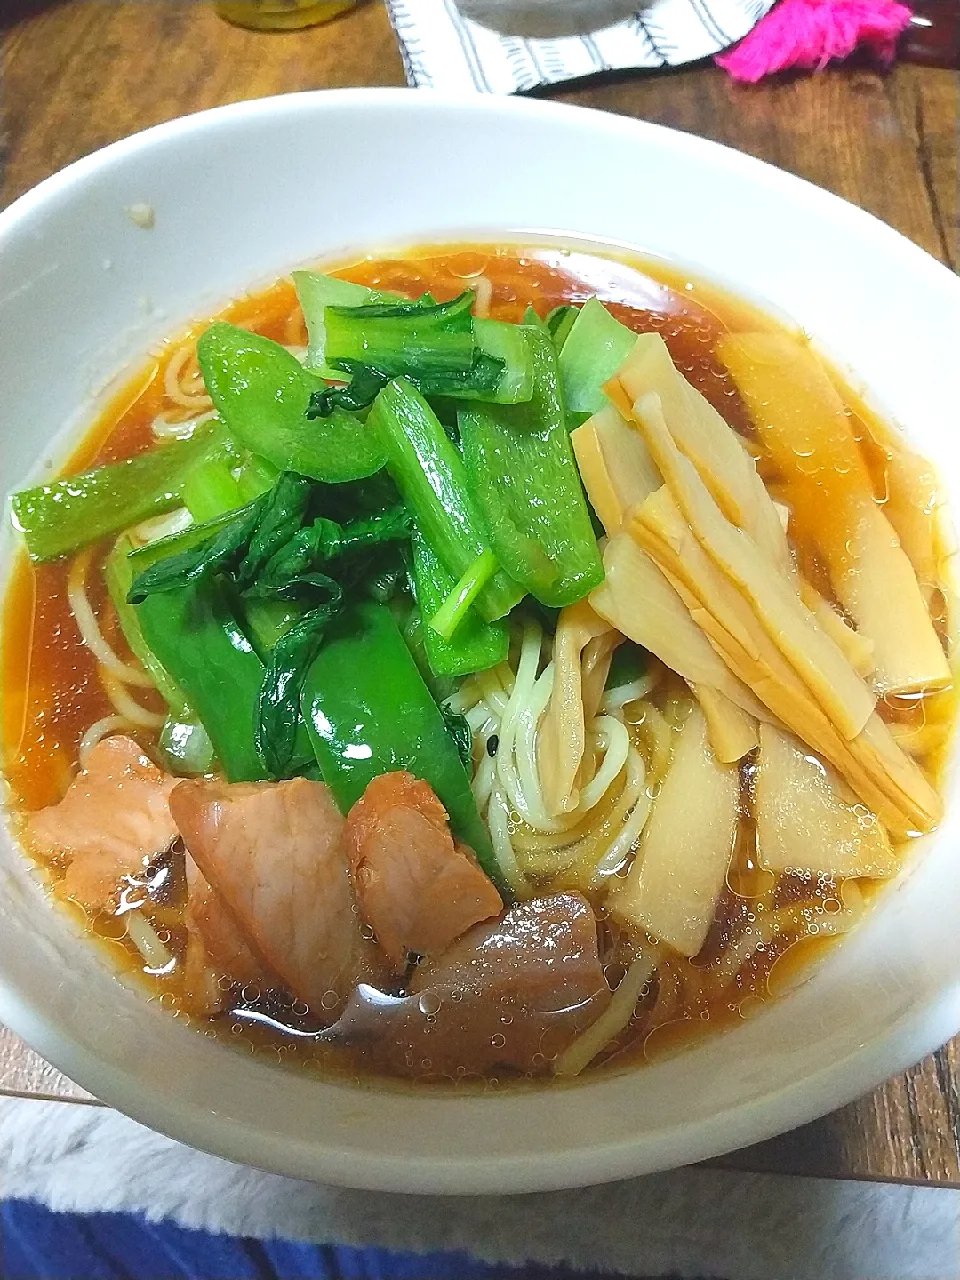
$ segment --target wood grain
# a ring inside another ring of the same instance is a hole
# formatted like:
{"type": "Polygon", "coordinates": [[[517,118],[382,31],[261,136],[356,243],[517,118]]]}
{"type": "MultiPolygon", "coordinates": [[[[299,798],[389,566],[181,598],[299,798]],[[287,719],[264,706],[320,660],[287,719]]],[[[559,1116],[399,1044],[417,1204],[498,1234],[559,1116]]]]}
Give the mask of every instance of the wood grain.
{"type": "Polygon", "coordinates": [[[0,1094],[82,1102],[97,1102],[90,1094],[58,1071],[5,1027],[0,1026],[0,1094]]]}
{"type": "MultiPolygon", "coordinates": [[[[208,4],[169,0],[111,3],[104,0],[5,0],[0,21],[4,33],[0,200],[5,204],[57,169],[110,141],[180,114],[273,93],[325,87],[402,84],[401,61],[382,6],[370,3],[326,26],[302,33],[265,35],[241,31],[219,21],[208,4]]],[[[701,66],[669,73],[623,77],[564,88],[552,97],[662,123],[736,147],[810,180],[865,208],[944,261],[958,266],[957,208],[958,79],[953,72],[902,66],[885,78],[866,68],[840,69],[751,88],[736,85],[713,67],[701,66]]],[[[727,1167],[824,1175],[915,1180],[960,1185],[960,1045],[955,1042],[887,1085],[819,1122],[716,1162],[727,1167]]],[[[86,1096],[8,1034],[0,1032],[0,1090],[43,1096],[86,1096]]]]}

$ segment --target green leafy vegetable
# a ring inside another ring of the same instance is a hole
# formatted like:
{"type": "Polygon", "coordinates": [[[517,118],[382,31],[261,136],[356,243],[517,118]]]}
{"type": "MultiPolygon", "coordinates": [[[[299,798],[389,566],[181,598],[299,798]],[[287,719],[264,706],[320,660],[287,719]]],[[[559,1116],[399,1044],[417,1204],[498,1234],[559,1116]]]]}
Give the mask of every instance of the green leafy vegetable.
{"type": "Polygon", "coordinates": [[[289,776],[297,761],[298,734],[301,728],[300,700],[302,687],[308,671],[317,655],[329,622],[341,608],[342,597],[338,587],[330,600],[309,610],[278,638],[270,651],[258,699],[255,740],[258,753],[269,775],[276,778],[289,776]]]}
{"type": "Polygon", "coordinates": [[[259,574],[254,589],[259,594],[274,592],[286,584],[300,582],[331,560],[367,551],[388,542],[409,538],[412,523],[409,511],[403,504],[398,504],[386,511],[342,525],[321,516],[309,526],[300,529],[275,553],[259,574]]]}
{"type": "Polygon", "coordinates": [[[249,500],[242,497],[239,483],[234,473],[240,461],[236,450],[229,444],[201,461],[187,476],[182,487],[182,500],[194,521],[203,523],[217,517],[224,512],[244,506],[249,500]]]}
{"type": "Polygon", "coordinates": [[[217,423],[199,427],[190,439],[170,442],[130,459],[97,467],[85,472],[13,494],[10,500],[15,527],[23,533],[31,560],[39,562],[53,560],[182,505],[183,485],[194,468],[223,442],[223,432],[217,423]]]}
{"type": "Polygon", "coordinates": [[[351,379],[346,386],[332,385],[312,392],[306,412],[307,420],[330,418],[337,409],[358,412],[368,408],[379,392],[390,380],[392,375],[370,366],[349,360],[339,360],[337,373],[347,373],[351,379]]]}
{"type": "Polygon", "coordinates": [[[307,511],[316,486],[304,477],[293,472],[283,472],[270,492],[258,501],[258,515],[243,556],[233,575],[238,586],[242,589],[256,582],[262,570],[300,530],[307,515],[307,511]]]}
{"type": "Polygon", "coordinates": [[[341,359],[374,366],[394,376],[421,377],[439,373],[464,373],[472,367],[476,350],[471,309],[476,296],[468,290],[449,302],[426,307],[419,301],[327,308],[324,314],[326,329],[326,358],[330,365],[341,359]]]}
{"type": "Polygon", "coordinates": [[[338,408],[320,423],[312,423],[306,416],[313,394],[326,391],[326,384],[277,343],[223,322],[216,322],[201,335],[197,345],[197,356],[209,394],[229,431],[242,445],[282,470],[289,470],[331,484],[370,476],[384,465],[384,457],[376,439],[360,420],[338,408]]]}
{"type": "Polygon", "coordinates": [[[606,688],[610,689],[633,682],[643,676],[648,666],[649,656],[646,650],[629,641],[624,641],[614,650],[606,682],[606,688]]]}
{"type": "Polygon", "coordinates": [[[129,593],[130,603],[137,604],[150,595],[169,591],[216,573],[231,575],[241,589],[252,585],[268,563],[300,530],[316,485],[294,472],[283,472],[270,491],[238,511],[191,530],[191,545],[181,552],[158,559],[136,577],[129,593]]]}
{"type": "MultiPolygon", "coordinates": [[[[459,452],[422,396],[405,378],[389,382],[373,404],[368,422],[378,433],[388,458],[388,468],[407,504],[416,517],[418,527],[456,583],[490,546],[479,510],[470,489],[459,452]]],[[[481,591],[474,605],[488,621],[505,615],[522,597],[523,591],[499,570],[481,591]]]]}
{"type": "MultiPolygon", "coordinates": [[[[222,517],[189,531],[195,535],[184,550],[162,557],[151,557],[149,566],[137,574],[128,593],[128,601],[136,606],[151,596],[176,590],[218,572],[225,572],[240,563],[260,520],[263,504],[262,497],[224,520],[222,517]]],[[[142,563],[141,553],[134,557],[134,564],[142,563]]]]}
{"type": "MultiPolygon", "coordinates": [[[[408,376],[426,396],[447,395],[512,403],[529,399],[532,387],[532,371],[528,353],[513,325],[484,318],[470,318],[473,294],[465,294],[451,303],[437,304],[428,293],[413,301],[314,273],[293,273],[309,333],[308,367],[335,381],[341,372],[354,373],[360,365],[374,373],[408,376]],[[403,325],[408,322],[419,331],[414,338],[404,336],[403,325]],[[331,342],[331,317],[326,315],[328,308],[339,313],[332,320],[334,336],[331,342]],[[366,312],[372,331],[365,330],[361,312],[366,312]],[[467,338],[472,334],[469,358],[467,338]]],[[[356,388],[356,400],[344,401],[335,391],[326,404],[362,403],[361,386],[365,394],[368,382],[356,388]]]]}
{"type": "Polygon", "coordinates": [[[328,367],[325,362],[326,333],[324,315],[327,307],[357,307],[373,302],[399,301],[398,295],[375,292],[367,287],[317,272],[295,271],[292,276],[307,326],[309,343],[305,363],[307,368],[325,378],[337,379],[337,371],[328,367]]]}
{"type": "Polygon", "coordinates": [[[162,726],[157,745],[164,762],[174,774],[204,774],[210,772],[214,764],[214,752],[212,743],[203,725],[197,720],[181,720],[171,714],[162,726]]]}
{"type": "Polygon", "coordinates": [[[184,720],[192,718],[192,711],[181,688],[158,660],[144,640],[135,608],[127,598],[133,579],[130,557],[135,548],[129,536],[122,534],[104,561],[104,578],[122,631],[131,651],[140,662],[174,715],[184,720]]]}
{"type": "Polygon", "coordinates": [[[345,609],[329,625],[325,640],[304,681],[301,705],[322,775],[344,813],[354,804],[374,777],[395,770],[408,770],[431,785],[448,812],[454,833],[472,848],[485,872],[500,883],[489,834],[474,801],[468,772],[388,608],[370,602],[345,609]]]}
{"type": "Polygon", "coordinates": [[[601,387],[617,371],[636,342],[636,335],[612,316],[598,299],[592,297],[579,310],[562,345],[559,362],[564,399],[569,412],[593,414],[607,402],[601,387]]]}
{"type": "Polygon", "coordinates": [[[104,574],[108,591],[124,636],[132,652],[141,663],[170,709],[170,714],[162,729],[158,745],[169,767],[176,773],[204,773],[211,768],[213,761],[213,748],[205,729],[178,683],[162,664],[144,638],[136,608],[127,602],[127,597],[133,578],[130,561],[133,545],[128,535],[121,535],[104,562],[104,574]]]}
{"type": "Polygon", "coordinates": [[[427,305],[422,301],[329,308],[325,313],[326,335],[326,361],[333,367],[361,377],[365,393],[376,378],[403,376],[411,380],[424,394],[491,399],[496,398],[507,366],[506,361],[482,349],[477,341],[471,311],[475,295],[468,290],[448,303],[427,305]]]}
{"type": "MultiPolygon", "coordinates": [[[[211,741],[215,754],[230,782],[259,780],[268,776],[256,750],[255,733],[258,700],[265,670],[231,609],[221,584],[215,579],[204,579],[146,598],[135,610],[144,641],[155,657],[182,690],[211,741]]],[[[135,559],[154,550],[149,546],[136,553],[135,559]]]]}
{"type": "Polygon", "coordinates": [[[572,305],[560,305],[551,310],[545,318],[545,324],[559,353],[563,346],[577,318],[580,308],[572,305]]]}
{"type": "Polygon", "coordinates": [[[554,345],[543,329],[525,326],[523,332],[532,352],[535,373],[534,396],[528,405],[477,405],[459,414],[462,454],[469,485],[479,504],[495,555],[512,578],[544,604],[556,607],[573,603],[602,581],[603,567],[569,439],[554,345]]]}
{"type": "Polygon", "coordinates": [[[464,767],[468,772],[472,771],[472,733],[468,722],[465,716],[452,710],[446,703],[440,703],[439,708],[446,730],[454,743],[464,767]]]}
{"type": "Polygon", "coordinates": [[[208,457],[201,460],[188,474],[182,488],[182,500],[196,523],[205,523],[227,512],[238,510],[272,488],[279,476],[277,469],[267,462],[238,447],[230,438],[208,457]]]}

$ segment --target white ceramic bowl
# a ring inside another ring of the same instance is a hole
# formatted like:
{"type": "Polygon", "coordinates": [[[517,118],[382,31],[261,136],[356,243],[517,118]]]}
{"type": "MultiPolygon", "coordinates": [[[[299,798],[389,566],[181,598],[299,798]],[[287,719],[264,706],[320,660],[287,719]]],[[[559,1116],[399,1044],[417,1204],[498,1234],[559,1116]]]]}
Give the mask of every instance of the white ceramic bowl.
{"type": "MultiPolygon", "coordinates": [[[[112,375],[140,359],[151,342],[298,264],[341,251],[521,232],[559,232],[625,244],[675,260],[796,318],[940,466],[956,501],[960,499],[960,441],[957,431],[960,282],[912,244],[857,209],[782,172],[694,137],[604,114],[539,102],[483,98],[455,101],[418,92],[361,90],[290,96],[242,104],[172,122],[110,147],[55,176],[0,215],[0,394],[4,491],[22,482],[84,422],[112,375]],[[141,201],[154,207],[155,227],[140,230],[125,211],[141,201]]],[[[718,1154],[804,1122],[856,1096],[934,1049],[960,1028],[960,809],[954,780],[944,827],[858,930],[798,990],[735,1030],[644,1070],[561,1089],[456,1096],[356,1088],[273,1068],[196,1034],[121,985],[47,900],[8,835],[0,847],[0,1018],[66,1073],[108,1103],[190,1144],[288,1174],[367,1188],[428,1192],[497,1192],[557,1188],[645,1172],[718,1154]]]]}

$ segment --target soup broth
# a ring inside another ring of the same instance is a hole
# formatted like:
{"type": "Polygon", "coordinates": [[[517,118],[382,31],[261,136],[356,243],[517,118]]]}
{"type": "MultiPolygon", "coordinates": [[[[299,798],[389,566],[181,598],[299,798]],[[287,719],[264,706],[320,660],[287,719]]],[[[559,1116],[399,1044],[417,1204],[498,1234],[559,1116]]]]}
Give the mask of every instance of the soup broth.
{"type": "MultiPolygon", "coordinates": [[[[556,612],[521,608],[504,664],[461,680],[450,703],[473,729],[472,769],[480,810],[515,863],[513,890],[519,901],[582,894],[597,915],[599,958],[607,984],[629,1004],[583,1064],[590,1071],[624,1069],[736,1024],[793,984],[859,919],[874,894],[909,856],[911,839],[892,834],[894,859],[881,876],[766,869],[758,852],[757,787],[765,785],[756,748],[734,763],[737,827],[708,932],[695,953],[687,956],[610,908],[610,885],[624,879],[651,823],[610,860],[617,835],[644,805],[656,814],[691,713],[690,685],[652,654],[606,682],[606,725],[587,732],[578,778],[582,788],[598,775],[623,725],[624,762],[579,827],[557,834],[557,822],[530,823],[507,799],[496,817],[497,759],[508,733],[499,713],[527,656],[535,679],[551,660],[556,612]],[[628,796],[633,759],[642,776],[634,795],[628,796]],[[625,689],[619,707],[608,695],[625,689]]],[[[599,298],[611,316],[637,334],[659,333],[677,369],[733,429],[780,509],[798,571],[846,626],[851,614],[839,601],[823,541],[823,522],[845,518],[817,477],[788,476],[718,348],[728,335],[783,334],[784,329],[751,306],[666,265],[553,246],[433,246],[336,268],[334,276],[380,292],[447,302],[473,289],[475,315],[519,325],[531,308],[542,321],[560,308],[599,298]]],[[[41,564],[19,555],[4,606],[2,747],[13,822],[22,831],[28,815],[61,801],[90,743],[90,726],[116,726],[155,760],[167,706],[148,678],[130,683],[115,677],[89,643],[91,625],[78,624],[78,608],[90,610],[98,635],[125,668],[139,671],[104,582],[104,565],[117,540],[115,534],[75,554],[41,564]]],[[[175,1016],[235,1046],[308,1069],[435,1081],[483,1076],[489,1081],[551,1077],[570,1046],[538,1054],[521,1068],[487,1055],[479,1071],[466,1049],[454,1069],[434,1062],[438,1008],[400,974],[388,991],[398,1001],[418,999],[421,1014],[400,1063],[395,1037],[384,1043],[363,1024],[358,1035],[332,1035],[303,1001],[279,988],[221,977],[222,1009],[204,1017],[185,994],[187,886],[175,847],[127,883],[116,911],[90,911],[70,896],[63,857],[37,855],[58,906],[71,910],[116,967],[175,1016]],[[128,927],[131,906],[142,914],[160,950],[145,953],[128,927]]],[[[212,413],[194,349],[206,321],[164,345],[106,409],[70,458],[64,475],[143,454],[212,413]]],[[[881,512],[911,510],[938,572],[932,577],[915,563],[918,583],[940,642],[949,653],[951,637],[939,500],[931,479],[918,509],[917,472],[902,465],[903,442],[831,372],[881,512]]],[[[876,711],[900,750],[938,788],[956,711],[953,683],[940,680],[936,687],[879,694],[876,711]]],[[[271,289],[233,304],[221,318],[282,345],[302,358],[310,340],[294,284],[284,279],[271,289]]],[[[795,393],[786,370],[775,393],[789,399],[795,393]]],[[[514,1014],[504,1014],[498,1036],[507,1045],[514,1014]]],[[[460,999],[456,984],[436,1000],[460,999]]]]}

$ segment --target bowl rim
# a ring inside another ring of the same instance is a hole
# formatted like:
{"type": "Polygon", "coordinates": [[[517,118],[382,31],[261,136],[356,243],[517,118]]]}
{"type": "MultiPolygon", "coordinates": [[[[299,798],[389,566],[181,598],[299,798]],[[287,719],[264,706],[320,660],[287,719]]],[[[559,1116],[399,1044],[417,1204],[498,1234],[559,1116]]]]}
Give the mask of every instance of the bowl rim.
{"type": "MultiPolygon", "coordinates": [[[[960,976],[931,1001],[916,1006],[880,1037],[780,1089],[726,1108],[708,1118],[611,1143],[574,1145],[560,1155],[415,1157],[344,1150],[306,1138],[296,1143],[258,1127],[256,1120],[224,1122],[216,1113],[190,1101],[145,1091],[131,1070],[105,1061],[64,1034],[51,1017],[0,976],[0,1019],[79,1084],[92,1086],[101,1100],[173,1138],[227,1158],[282,1173],[367,1190],[457,1194],[488,1194],[560,1189],[628,1177],[710,1157],[764,1139],[819,1117],[926,1056],[960,1029],[960,976]]],[[[693,156],[722,152],[725,167],[829,210],[834,218],[899,242],[899,251],[911,255],[913,268],[937,290],[952,290],[960,302],[960,282],[951,270],[874,215],[800,177],[723,144],[665,126],[594,109],[538,99],[447,93],[420,89],[371,87],[312,91],[247,100],[173,118],[93,151],[43,180],[0,213],[0,243],[49,202],[68,197],[72,189],[131,155],[220,124],[301,111],[323,102],[355,109],[463,109],[492,116],[526,114],[557,123],[589,114],[597,127],[635,139],[652,135],[693,156]]],[[[458,1098],[444,1095],[442,1105],[455,1108],[458,1098]]]]}

